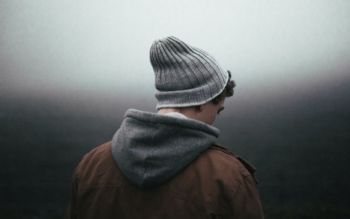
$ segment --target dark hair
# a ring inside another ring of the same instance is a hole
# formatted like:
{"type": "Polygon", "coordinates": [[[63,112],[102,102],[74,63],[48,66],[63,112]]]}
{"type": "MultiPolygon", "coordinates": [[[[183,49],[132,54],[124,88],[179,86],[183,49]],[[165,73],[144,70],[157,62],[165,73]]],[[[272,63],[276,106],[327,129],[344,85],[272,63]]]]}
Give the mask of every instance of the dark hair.
{"type": "Polygon", "coordinates": [[[227,71],[229,75],[229,79],[223,91],[213,99],[210,101],[214,104],[217,104],[224,99],[224,98],[233,96],[234,92],[233,88],[237,85],[235,83],[232,79],[231,81],[231,72],[229,71],[227,71]]]}

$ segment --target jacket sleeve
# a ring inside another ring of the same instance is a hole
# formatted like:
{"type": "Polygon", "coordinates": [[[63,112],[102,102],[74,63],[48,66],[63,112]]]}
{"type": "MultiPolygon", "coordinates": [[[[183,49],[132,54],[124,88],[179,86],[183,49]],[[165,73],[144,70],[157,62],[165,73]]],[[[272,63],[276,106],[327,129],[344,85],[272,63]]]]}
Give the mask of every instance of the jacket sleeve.
{"type": "Polygon", "coordinates": [[[232,214],[230,218],[239,219],[263,219],[264,215],[260,199],[259,194],[256,187],[256,182],[252,175],[248,175],[243,177],[242,181],[239,183],[232,194],[232,197],[230,197],[230,206],[232,214]]]}

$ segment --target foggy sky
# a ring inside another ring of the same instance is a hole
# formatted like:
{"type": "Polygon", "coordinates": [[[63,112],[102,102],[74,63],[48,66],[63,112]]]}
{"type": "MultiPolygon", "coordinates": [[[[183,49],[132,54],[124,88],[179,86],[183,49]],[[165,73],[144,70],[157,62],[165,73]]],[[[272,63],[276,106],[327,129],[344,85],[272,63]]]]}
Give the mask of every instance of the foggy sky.
{"type": "Polygon", "coordinates": [[[72,96],[87,95],[97,96],[102,94],[111,93],[117,96],[133,95],[154,96],[154,81],[152,68],[149,61],[149,47],[155,39],[173,35],[192,45],[206,50],[218,60],[224,68],[230,69],[238,85],[238,93],[257,96],[263,92],[269,94],[295,92],[300,89],[317,86],[347,77],[350,66],[350,2],[346,0],[329,0],[307,1],[296,0],[280,1],[218,1],[188,0],[170,1],[166,0],[148,1],[70,1],[66,0],[56,1],[38,0],[34,1],[2,0],[0,4],[0,86],[3,94],[20,95],[72,96]]]}

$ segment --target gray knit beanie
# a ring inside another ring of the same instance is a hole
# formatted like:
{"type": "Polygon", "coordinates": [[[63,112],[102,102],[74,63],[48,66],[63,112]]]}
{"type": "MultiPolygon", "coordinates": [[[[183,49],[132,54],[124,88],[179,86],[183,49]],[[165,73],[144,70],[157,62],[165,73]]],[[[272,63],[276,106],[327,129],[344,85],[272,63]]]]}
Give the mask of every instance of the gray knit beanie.
{"type": "Polygon", "coordinates": [[[150,49],[150,59],[155,75],[155,83],[157,91],[155,95],[158,101],[156,108],[158,109],[166,107],[181,107],[201,105],[213,99],[223,91],[229,79],[229,73],[223,70],[214,58],[204,51],[200,49],[191,46],[187,44],[175,37],[171,36],[163,39],[157,40],[153,43],[150,49]]]}

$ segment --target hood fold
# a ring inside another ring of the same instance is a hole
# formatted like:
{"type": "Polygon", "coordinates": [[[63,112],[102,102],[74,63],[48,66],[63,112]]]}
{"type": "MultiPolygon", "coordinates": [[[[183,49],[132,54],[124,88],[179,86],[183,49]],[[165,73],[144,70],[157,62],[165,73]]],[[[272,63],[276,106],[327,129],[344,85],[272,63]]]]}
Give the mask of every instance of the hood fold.
{"type": "Polygon", "coordinates": [[[136,110],[137,109],[129,109],[125,114],[124,119],[120,127],[114,135],[112,141],[112,154],[114,159],[125,176],[134,184],[140,187],[154,187],[164,183],[174,176],[215,142],[220,132],[218,129],[205,123],[193,119],[176,117],[160,114],[136,110]]]}

